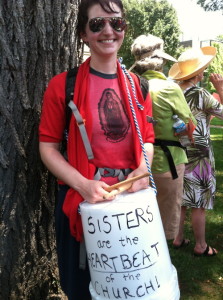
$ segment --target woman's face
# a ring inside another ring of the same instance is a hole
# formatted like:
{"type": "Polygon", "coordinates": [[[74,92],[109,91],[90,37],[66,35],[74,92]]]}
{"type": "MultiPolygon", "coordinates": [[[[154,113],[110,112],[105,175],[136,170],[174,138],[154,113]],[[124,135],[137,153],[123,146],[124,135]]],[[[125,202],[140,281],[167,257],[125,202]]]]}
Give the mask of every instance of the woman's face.
{"type": "Polygon", "coordinates": [[[101,17],[122,17],[122,14],[119,8],[116,4],[112,3],[113,9],[119,13],[108,13],[103,10],[99,4],[94,5],[89,8],[88,15],[88,22],[85,29],[85,33],[83,33],[81,37],[82,37],[83,41],[87,43],[91,49],[91,53],[92,57],[96,57],[100,58],[112,56],[117,56],[117,53],[122,44],[124,37],[124,30],[119,32],[114,30],[110,25],[107,20],[104,27],[100,32],[92,32],[89,27],[89,21],[94,18],[101,17]]]}
{"type": "Polygon", "coordinates": [[[203,71],[197,75],[198,77],[198,82],[202,81],[204,77],[204,71],[203,71]]]}

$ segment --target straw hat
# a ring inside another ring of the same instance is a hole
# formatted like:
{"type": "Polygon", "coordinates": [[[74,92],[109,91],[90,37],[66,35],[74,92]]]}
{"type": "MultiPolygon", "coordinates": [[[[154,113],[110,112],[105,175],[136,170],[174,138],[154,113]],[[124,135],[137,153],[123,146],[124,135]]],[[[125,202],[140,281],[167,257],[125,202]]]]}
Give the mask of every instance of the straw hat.
{"type": "Polygon", "coordinates": [[[134,68],[134,67],[147,59],[148,60],[158,60],[162,59],[169,60],[176,62],[177,62],[177,60],[168,54],[163,51],[164,43],[164,41],[160,38],[150,34],[146,35],[141,35],[135,39],[131,47],[131,52],[134,56],[135,58],[135,62],[131,68],[130,69],[130,70],[134,68]]]}
{"type": "Polygon", "coordinates": [[[204,71],[206,67],[210,64],[216,55],[217,50],[216,48],[211,46],[206,46],[208,47],[197,48],[199,49],[192,48],[187,50],[181,54],[179,58],[177,63],[176,63],[170,68],[169,73],[169,77],[175,80],[186,80],[191,78],[197,75],[203,71],[204,71]]]}

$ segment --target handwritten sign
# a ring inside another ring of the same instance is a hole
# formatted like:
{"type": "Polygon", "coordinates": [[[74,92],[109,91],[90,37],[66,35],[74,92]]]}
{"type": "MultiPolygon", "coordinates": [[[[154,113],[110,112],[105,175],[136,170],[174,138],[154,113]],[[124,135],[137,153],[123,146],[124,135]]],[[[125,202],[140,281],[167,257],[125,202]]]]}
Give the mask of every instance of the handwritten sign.
{"type": "Polygon", "coordinates": [[[87,252],[87,256],[91,277],[90,291],[93,300],[118,299],[149,299],[160,300],[171,299],[169,300],[179,299],[179,291],[176,271],[171,263],[164,233],[155,195],[152,189],[148,189],[132,194],[126,193],[118,196],[114,201],[97,204],[90,204],[86,202],[81,204],[81,213],[87,252]],[[168,290],[171,298],[167,298],[168,290]]]}

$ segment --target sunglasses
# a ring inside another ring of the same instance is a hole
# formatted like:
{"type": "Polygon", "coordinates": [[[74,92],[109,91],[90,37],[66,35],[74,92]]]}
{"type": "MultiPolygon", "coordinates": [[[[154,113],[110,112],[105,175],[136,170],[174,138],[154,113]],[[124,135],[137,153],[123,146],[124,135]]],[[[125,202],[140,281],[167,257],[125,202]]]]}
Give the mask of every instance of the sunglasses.
{"type": "Polygon", "coordinates": [[[90,30],[94,33],[102,31],[105,26],[106,22],[110,22],[109,23],[113,30],[117,31],[118,32],[122,32],[126,27],[126,21],[124,18],[120,17],[96,17],[98,18],[93,18],[89,20],[89,26],[90,30]]]}

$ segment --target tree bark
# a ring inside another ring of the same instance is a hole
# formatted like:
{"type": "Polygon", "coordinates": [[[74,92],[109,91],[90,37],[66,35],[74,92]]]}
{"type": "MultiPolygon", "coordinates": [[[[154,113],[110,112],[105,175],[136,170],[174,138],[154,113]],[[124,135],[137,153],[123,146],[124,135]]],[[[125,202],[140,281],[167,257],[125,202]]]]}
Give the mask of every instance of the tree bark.
{"type": "Polygon", "coordinates": [[[40,160],[38,149],[38,126],[43,93],[50,78],[63,71],[78,64],[81,56],[78,50],[80,49],[75,36],[75,28],[78,0],[0,0],[0,143],[0,295],[0,300],[11,300],[28,299],[32,300],[61,299],[58,280],[57,263],[55,252],[54,215],[56,183],[54,179],[43,166],[40,160]]]}

